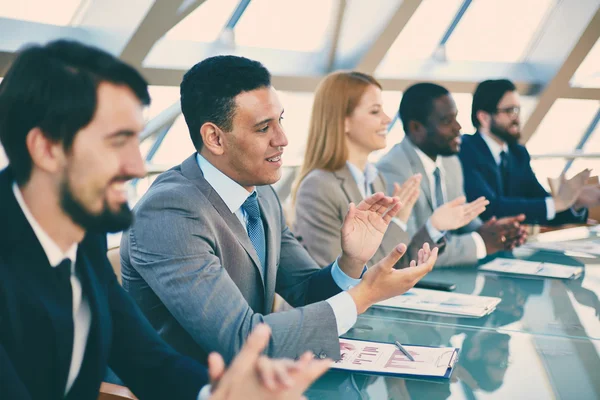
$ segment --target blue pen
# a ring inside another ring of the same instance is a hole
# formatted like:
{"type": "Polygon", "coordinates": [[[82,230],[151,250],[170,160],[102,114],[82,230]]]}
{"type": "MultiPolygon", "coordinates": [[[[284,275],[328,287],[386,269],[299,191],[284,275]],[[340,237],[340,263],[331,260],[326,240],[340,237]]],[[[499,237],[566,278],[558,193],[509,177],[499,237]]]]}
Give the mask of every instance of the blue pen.
{"type": "Polygon", "coordinates": [[[415,361],[415,360],[409,352],[397,341],[395,341],[395,345],[399,351],[400,351],[411,361],[415,361]]]}

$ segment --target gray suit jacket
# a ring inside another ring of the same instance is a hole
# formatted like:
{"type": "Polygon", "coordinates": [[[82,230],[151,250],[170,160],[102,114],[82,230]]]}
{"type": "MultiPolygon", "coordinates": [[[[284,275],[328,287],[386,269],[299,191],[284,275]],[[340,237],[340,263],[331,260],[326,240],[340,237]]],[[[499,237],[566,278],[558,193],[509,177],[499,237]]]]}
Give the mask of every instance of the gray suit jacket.
{"type": "MultiPolygon", "coordinates": [[[[430,184],[421,161],[408,137],[405,137],[402,142],[394,146],[377,164],[378,170],[384,175],[389,187],[393,187],[394,182],[402,183],[414,174],[419,173],[424,174],[421,183],[421,194],[414,207],[408,225],[408,231],[411,236],[415,234],[419,227],[423,226],[434,211],[430,184]]],[[[451,232],[448,238],[444,253],[440,255],[436,264],[441,267],[445,266],[472,265],[478,262],[475,242],[470,234],[482,224],[481,220],[477,218],[469,224],[457,231],[451,232]]],[[[457,156],[442,157],[441,161],[445,173],[444,175],[447,198],[451,200],[464,195],[462,167],[457,156]]]]}
{"type": "MultiPolygon", "coordinates": [[[[301,238],[301,242],[319,265],[325,266],[334,261],[341,252],[341,227],[348,210],[349,203],[354,202],[357,206],[363,199],[358,187],[348,167],[333,172],[322,170],[314,170],[305,177],[298,188],[295,208],[296,214],[294,233],[301,238]]],[[[396,245],[402,242],[408,245],[407,254],[397,263],[396,268],[406,267],[412,259],[416,260],[418,251],[425,242],[435,245],[424,226],[420,229],[409,243],[410,237],[401,227],[392,221],[389,226],[379,248],[368,264],[369,267],[378,262],[391,252],[396,245]]],[[[386,192],[387,188],[383,177],[380,173],[373,183],[373,192],[386,192]]]]}
{"type": "Polygon", "coordinates": [[[135,300],[160,335],[180,352],[205,362],[208,352],[217,351],[229,362],[239,350],[250,332],[258,323],[265,322],[273,329],[267,352],[270,356],[295,358],[308,349],[321,357],[339,358],[339,344],[336,321],[332,308],[324,300],[340,292],[331,275],[331,267],[321,269],[296,240],[285,225],[279,200],[270,186],[256,188],[266,233],[268,266],[263,274],[257,254],[243,226],[205,179],[193,155],[178,166],[160,175],[134,209],[135,222],[121,239],[121,255],[123,286],[135,300]],[[297,309],[269,315],[276,292],[297,309]]]}

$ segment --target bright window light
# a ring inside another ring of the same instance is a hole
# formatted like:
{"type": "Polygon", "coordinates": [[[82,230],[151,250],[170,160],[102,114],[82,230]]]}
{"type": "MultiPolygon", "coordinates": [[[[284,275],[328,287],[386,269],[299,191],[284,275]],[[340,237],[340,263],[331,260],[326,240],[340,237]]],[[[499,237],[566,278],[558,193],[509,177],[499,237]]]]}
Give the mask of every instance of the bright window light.
{"type": "Polygon", "coordinates": [[[0,17],[8,18],[41,23],[63,26],[68,26],[79,6],[82,0],[54,0],[50,1],[44,0],[23,0],[13,1],[7,0],[2,2],[0,9],[0,17]]]}
{"type": "Polygon", "coordinates": [[[571,82],[572,86],[589,87],[600,87],[600,40],[598,40],[576,72],[571,82]]]}
{"type": "Polygon", "coordinates": [[[233,13],[240,0],[210,0],[204,2],[195,10],[166,34],[167,38],[175,40],[181,40],[197,42],[212,42],[216,40],[227,22],[233,13]]]}

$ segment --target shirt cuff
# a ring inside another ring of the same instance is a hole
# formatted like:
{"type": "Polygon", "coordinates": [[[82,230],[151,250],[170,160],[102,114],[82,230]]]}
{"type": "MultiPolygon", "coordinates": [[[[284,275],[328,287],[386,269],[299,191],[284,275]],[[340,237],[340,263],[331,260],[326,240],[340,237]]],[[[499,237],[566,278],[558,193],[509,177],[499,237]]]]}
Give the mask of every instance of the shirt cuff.
{"type": "Polygon", "coordinates": [[[392,222],[393,222],[400,227],[403,231],[407,232],[408,230],[407,224],[403,222],[403,221],[398,218],[394,217],[393,219],[392,217],[392,222]]]}
{"type": "Polygon", "coordinates": [[[202,387],[198,395],[197,400],[209,400],[211,393],[211,386],[210,384],[202,387]]]}
{"type": "Polygon", "coordinates": [[[434,227],[433,227],[430,217],[426,222],[425,226],[428,233],[430,237],[434,243],[438,243],[445,235],[446,231],[440,231],[434,227]]]}
{"type": "Polygon", "coordinates": [[[343,290],[348,290],[353,287],[357,285],[360,281],[364,273],[366,272],[367,268],[365,265],[361,274],[361,278],[357,279],[350,277],[341,270],[338,263],[337,258],[332,267],[331,271],[332,277],[335,283],[343,290]]]}
{"type": "Polygon", "coordinates": [[[546,197],[545,200],[547,212],[547,220],[550,221],[554,219],[556,215],[556,210],[554,200],[552,197],[546,197]]]}
{"type": "Polygon", "coordinates": [[[357,310],[356,305],[350,294],[344,291],[326,300],[331,307],[335,316],[338,333],[338,337],[344,334],[357,322],[357,310]]]}
{"type": "Polygon", "coordinates": [[[483,239],[477,232],[472,232],[471,235],[475,243],[476,247],[476,251],[477,259],[480,260],[486,257],[487,256],[487,252],[484,240],[483,239]]]}
{"type": "Polygon", "coordinates": [[[572,214],[576,217],[579,218],[580,218],[584,216],[587,210],[585,207],[581,208],[578,212],[573,206],[571,209],[572,214]]]}

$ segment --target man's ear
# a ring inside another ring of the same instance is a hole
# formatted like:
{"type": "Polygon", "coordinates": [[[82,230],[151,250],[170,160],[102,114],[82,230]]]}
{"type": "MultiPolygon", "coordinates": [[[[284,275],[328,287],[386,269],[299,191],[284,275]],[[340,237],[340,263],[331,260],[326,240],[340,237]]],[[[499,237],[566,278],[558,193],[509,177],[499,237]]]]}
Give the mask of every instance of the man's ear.
{"type": "Polygon", "coordinates": [[[26,137],[26,146],[32,160],[32,165],[49,173],[55,173],[60,170],[65,161],[66,156],[61,142],[53,141],[46,136],[44,134],[40,128],[36,127],[29,131],[26,137]]]}
{"type": "Polygon", "coordinates": [[[411,134],[410,136],[415,140],[415,144],[420,144],[424,139],[426,130],[424,125],[420,122],[415,120],[410,120],[409,123],[408,130],[411,134]]]}
{"type": "Polygon", "coordinates": [[[480,110],[476,112],[476,116],[481,126],[488,127],[491,125],[491,115],[483,110],[480,110]]]}
{"type": "Polygon", "coordinates": [[[215,155],[222,155],[224,151],[223,144],[223,137],[224,133],[218,126],[212,123],[206,122],[200,129],[200,134],[202,138],[203,142],[203,148],[205,148],[211,153],[215,155]]]}

